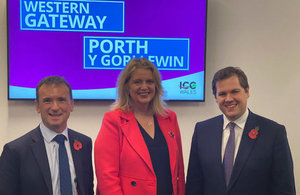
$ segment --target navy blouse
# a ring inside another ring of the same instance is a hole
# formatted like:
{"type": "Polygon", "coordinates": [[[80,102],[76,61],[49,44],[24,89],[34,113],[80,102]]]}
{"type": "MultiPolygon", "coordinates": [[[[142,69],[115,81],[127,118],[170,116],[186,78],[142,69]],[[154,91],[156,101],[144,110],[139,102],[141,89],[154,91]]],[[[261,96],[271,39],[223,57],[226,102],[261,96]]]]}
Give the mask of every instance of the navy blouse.
{"type": "Polygon", "coordinates": [[[173,192],[172,179],[170,168],[170,164],[168,146],[164,137],[163,133],[162,133],[156,118],[154,115],[155,134],[153,140],[152,138],[138,122],[138,124],[141,132],[143,136],[145,142],[148,148],[152,163],[154,171],[156,175],[157,181],[157,195],[172,195],[173,192]]]}

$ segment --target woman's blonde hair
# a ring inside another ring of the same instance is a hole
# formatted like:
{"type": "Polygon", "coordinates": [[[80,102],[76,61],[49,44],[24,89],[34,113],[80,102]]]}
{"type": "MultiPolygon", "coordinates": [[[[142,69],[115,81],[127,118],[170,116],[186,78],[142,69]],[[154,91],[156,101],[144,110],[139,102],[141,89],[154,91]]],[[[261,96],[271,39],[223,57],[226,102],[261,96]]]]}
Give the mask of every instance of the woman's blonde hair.
{"type": "Polygon", "coordinates": [[[149,59],[143,58],[138,59],[136,58],[132,58],[120,74],[118,78],[117,86],[118,90],[118,96],[116,100],[112,106],[113,109],[120,109],[126,112],[132,109],[133,103],[131,98],[129,94],[129,82],[132,76],[132,75],[136,69],[146,69],[151,71],[153,75],[155,87],[155,94],[153,99],[150,103],[150,107],[155,114],[163,115],[166,114],[165,102],[162,99],[164,93],[162,88],[161,81],[161,77],[159,72],[153,63],[148,60],[149,59]]]}

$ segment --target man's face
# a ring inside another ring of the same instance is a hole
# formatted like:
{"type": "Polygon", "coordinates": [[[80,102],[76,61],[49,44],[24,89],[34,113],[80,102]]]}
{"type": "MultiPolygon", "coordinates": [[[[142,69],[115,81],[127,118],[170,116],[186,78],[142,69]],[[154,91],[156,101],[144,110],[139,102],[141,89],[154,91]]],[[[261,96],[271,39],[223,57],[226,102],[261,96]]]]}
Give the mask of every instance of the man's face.
{"type": "Polygon", "coordinates": [[[223,80],[217,81],[216,86],[216,101],[220,109],[229,120],[232,121],[236,120],[244,114],[247,108],[247,100],[249,96],[249,87],[245,90],[240,84],[238,77],[235,75],[223,80]]]}
{"type": "Polygon", "coordinates": [[[47,85],[45,84],[40,87],[38,92],[39,94],[39,102],[35,101],[36,111],[41,114],[42,120],[46,127],[55,132],[60,133],[66,128],[68,119],[70,114],[73,110],[74,105],[74,101],[70,99],[69,88],[63,84],[57,85],[53,84],[47,85]]]}

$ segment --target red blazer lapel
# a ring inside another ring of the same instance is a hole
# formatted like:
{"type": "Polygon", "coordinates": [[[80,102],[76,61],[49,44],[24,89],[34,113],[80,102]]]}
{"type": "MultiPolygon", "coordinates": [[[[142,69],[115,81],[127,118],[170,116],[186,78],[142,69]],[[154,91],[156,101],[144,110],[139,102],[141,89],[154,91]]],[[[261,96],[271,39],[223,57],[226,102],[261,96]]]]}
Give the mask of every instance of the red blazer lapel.
{"type": "Polygon", "coordinates": [[[132,111],[126,113],[120,112],[120,117],[124,119],[126,121],[121,124],[121,129],[127,139],[129,143],[132,147],[143,160],[155,176],[155,173],[152,164],[150,155],[147,146],[141,133],[137,122],[132,111]]]}

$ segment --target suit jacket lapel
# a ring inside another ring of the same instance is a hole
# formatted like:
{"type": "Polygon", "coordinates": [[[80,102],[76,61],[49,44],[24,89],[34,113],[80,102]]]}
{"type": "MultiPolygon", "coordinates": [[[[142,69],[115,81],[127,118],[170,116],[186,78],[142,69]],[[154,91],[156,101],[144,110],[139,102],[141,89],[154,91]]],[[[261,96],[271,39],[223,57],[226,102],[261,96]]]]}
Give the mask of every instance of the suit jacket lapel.
{"type": "Polygon", "coordinates": [[[216,168],[220,170],[218,172],[220,173],[219,177],[222,178],[224,178],[224,183],[222,183],[222,186],[226,187],[226,186],[223,163],[222,158],[222,145],[223,127],[224,119],[223,121],[223,115],[219,115],[216,119],[215,124],[215,128],[211,129],[208,129],[208,131],[215,131],[210,138],[209,136],[206,141],[207,145],[211,145],[210,149],[207,154],[211,156],[211,159],[215,159],[217,161],[212,163],[215,163],[213,164],[220,165],[216,168]]]}
{"type": "Polygon", "coordinates": [[[50,169],[49,165],[48,160],[47,154],[44,142],[44,140],[39,127],[37,127],[33,133],[32,136],[32,142],[31,147],[34,155],[41,171],[46,184],[48,188],[49,194],[53,194],[52,189],[52,183],[50,169]]]}
{"type": "Polygon", "coordinates": [[[256,139],[250,139],[248,133],[257,126],[257,123],[255,117],[252,112],[249,111],[249,115],[246,123],[245,126],[242,137],[238,152],[235,162],[235,164],[232,173],[231,180],[229,184],[228,189],[235,183],[242,169],[247,161],[250,154],[256,142],[256,139]]]}
{"type": "Polygon", "coordinates": [[[129,143],[132,147],[137,153],[144,161],[154,175],[155,175],[155,173],[152,164],[150,155],[147,146],[141,133],[137,122],[132,111],[130,111],[126,113],[124,113],[120,111],[121,122],[122,120],[121,128],[123,132],[129,143]]]}
{"type": "Polygon", "coordinates": [[[77,191],[78,189],[81,195],[84,194],[84,190],[83,192],[84,187],[84,183],[82,180],[84,177],[82,171],[83,170],[82,165],[83,167],[82,163],[81,158],[82,160],[81,154],[83,154],[79,151],[75,150],[75,148],[73,147],[75,140],[80,141],[80,139],[74,136],[76,135],[71,131],[73,130],[68,129],[68,133],[70,146],[73,160],[76,175],[77,187],[77,191]]]}
{"type": "Polygon", "coordinates": [[[167,143],[168,147],[170,162],[171,162],[170,165],[171,173],[174,173],[176,165],[177,160],[178,146],[177,148],[176,136],[175,132],[174,125],[172,125],[172,121],[170,121],[170,116],[168,115],[166,116],[157,116],[158,123],[167,143]]]}
{"type": "Polygon", "coordinates": [[[202,135],[198,135],[202,137],[202,141],[201,146],[206,149],[202,149],[205,151],[204,154],[206,160],[205,163],[209,163],[211,167],[215,167],[214,168],[213,174],[216,174],[216,178],[218,178],[218,181],[223,181],[218,183],[218,186],[221,186],[224,191],[226,190],[226,184],[225,180],[224,169],[222,159],[222,145],[223,125],[224,121],[223,119],[223,115],[218,115],[215,119],[210,121],[210,123],[205,126],[205,131],[202,131],[202,135]]]}

